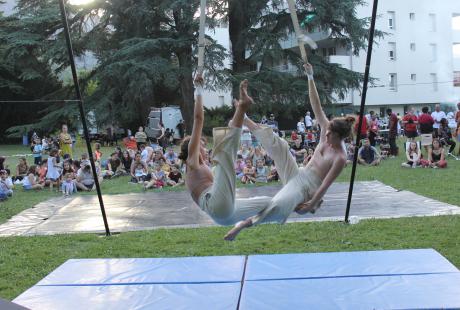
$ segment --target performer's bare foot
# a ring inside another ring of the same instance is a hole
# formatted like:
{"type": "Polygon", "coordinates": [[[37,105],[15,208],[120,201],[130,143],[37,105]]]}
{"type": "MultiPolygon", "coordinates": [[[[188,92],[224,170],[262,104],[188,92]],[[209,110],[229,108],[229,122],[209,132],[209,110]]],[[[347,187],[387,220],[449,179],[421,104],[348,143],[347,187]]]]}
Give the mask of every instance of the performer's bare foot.
{"type": "Polygon", "coordinates": [[[247,92],[248,84],[248,80],[244,79],[240,84],[240,99],[239,104],[238,106],[242,108],[245,111],[247,111],[251,105],[252,104],[254,103],[253,99],[249,96],[247,92]]]}
{"type": "Polygon", "coordinates": [[[251,227],[252,225],[252,220],[250,219],[246,219],[248,220],[238,222],[224,237],[224,240],[229,241],[233,241],[236,237],[244,228],[251,227]]]}

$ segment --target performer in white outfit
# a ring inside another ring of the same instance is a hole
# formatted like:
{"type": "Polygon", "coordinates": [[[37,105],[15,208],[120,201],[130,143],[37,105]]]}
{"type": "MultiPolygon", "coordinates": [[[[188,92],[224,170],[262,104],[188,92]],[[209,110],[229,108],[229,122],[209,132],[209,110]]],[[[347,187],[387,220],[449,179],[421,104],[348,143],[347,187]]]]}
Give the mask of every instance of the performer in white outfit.
{"type": "MultiPolygon", "coordinates": [[[[294,211],[300,214],[314,212],[320,205],[323,197],[327,190],[345,166],[347,158],[343,140],[351,134],[354,117],[336,118],[329,122],[321,107],[320,101],[313,78],[313,68],[308,63],[305,67],[309,82],[309,95],[311,104],[317,120],[322,129],[320,141],[311,160],[306,167],[299,168],[289,152],[289,147],[286,142],[275,135],[266,128],[259,125],[246,118],[243,124],[249,128],[259,141],[270,157],[274,159],[277,170],[284,187],[273,197],[268,206],[256,215],[238,223],[225,237],[226,240],[233,240],[242,229],[264,222],[276,221],[283,224],[289,215],[294,211]]],[[[239,212],[237,207],[234,212],[239,212]]]]}

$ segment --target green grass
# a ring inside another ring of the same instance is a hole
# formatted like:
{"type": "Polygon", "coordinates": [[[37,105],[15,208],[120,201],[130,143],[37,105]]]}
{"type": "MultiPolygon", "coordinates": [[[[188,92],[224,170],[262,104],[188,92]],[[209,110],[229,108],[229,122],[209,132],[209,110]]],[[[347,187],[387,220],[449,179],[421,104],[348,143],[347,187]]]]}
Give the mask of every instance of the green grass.
{"type": "Polygon", "coordinates": [[[272,224],[259,226],[242,233],[238,240],[231,243],[222,241],[222,237],[228,228],[223,227],[215,227],[195,229],[162,229],[153,231],[133,232],[107,237],[88,234],[72,235],[0,238],[0,298],[12,299],[37,282],[68,259],[75,258],[163,257],[221,255],[275,253],[320,252],[419,248],[434,248],[449,259],[455,266],[460,267],[460,240],[457,235],[460,230],[460,216],[443,216],[441,217],[412,218],[385,220],[366,220],[354,225],[347,225],[337,222],[300,223],[281,225],[272,224]]]}
{"type": "MultiPolygon", "coordinates": [[[[228,228],[216,227],[193,229],[162,229],[153,231],[133,232],[107,237],[89,234],[50,236],[0,238],[0,298],[12,299],[34,284],[69,258],[127,257],[161,257],[277,253],[342,251],[420,248],[434,248],[447,257],[451,262],[460,268],[460,240],[457,235],[460,230],[460,216],[443,216],[441,217],[411,218],[384,220],[365,220],[356,225],[346,225],[337,222],[301,223],[282,225],[263,225],[244,232],[238,240],[232,243],[225,242],[221,239],[228,228]]],[[[404,169],[399,166],[404,159],[402,155],[398,158],[385,161],[378,167],[358,167],[356,180],[377,180],[401,190],[408,190],[452,204],[459,205],[458,182],[459,161],[449,160],[449,169],[404,169]]],[[[0,223],[23,210],[56,195],[48,190],[37,192],[27,192],[17,189],[14,198],[0,204],[0,223]]],[[[102,182],[102,190],[104,194],[116,194],[142,192],[141,186],[128,184],[129,176],[102,182]]],[[[0,146],[0,155],[20,154],[26,147],[8,146],[0,146]]],[[[347,167],[337,181],[349,182],[351,167],[347,167]]],[[[111,152],[111,148],[102,150],[107,155],[111,152]]]]}
{"type": "MultiPolygon", "coordinates": [[[[448,159],[448,169],[411,169],[401,168],[400,165],[404,160],[404,154],[401,154],[398,158],[386,160],[378,167],[358,167],[356,177],[356,181],[364,181],[377,180],[382,182],[399,190],[408,190],[424,196],[455,205],[460,205],[458,181],[458,172],[460,168],[460,161],[448,159]]],[[[28,208],[57,195],[56,193],[51,193],[47,190],[40,192],[26,192],[19,188],[15,192],[14,197],[5,202],[0,203],[0,224],[3,223],[13,216],[28,208]]],[[[103,194],[115,194],[138,193],[142,193],[142,187],[138,185],[128,184],[129,177],[121,177],[113,180],[104,180],[101,186],[103,194]]],[[[0,148],[0,155],[9,154],[19,154],[20,151],[27,151],[27,147],[19,146],[2,146],[0,148]]],[[[351,166],[348,166],[338,178],[337,182],[349,182],[351,173],[351,166]]],[[[102,150],[106,157],[112,152],[113,148],[106,148],[102,150]]],[[[84,147],[78,147],[76,153],[77,156],[86,151],[84,147]]],[[[162,190],[184,190],[184,186],[176,188],[166,188],[162,190]]],[[[80,193],[77,195],[94,195],[95,191],[90,193],[80,193]]],[[[8,160],[11,168],[13,162],[8,160]]]]}

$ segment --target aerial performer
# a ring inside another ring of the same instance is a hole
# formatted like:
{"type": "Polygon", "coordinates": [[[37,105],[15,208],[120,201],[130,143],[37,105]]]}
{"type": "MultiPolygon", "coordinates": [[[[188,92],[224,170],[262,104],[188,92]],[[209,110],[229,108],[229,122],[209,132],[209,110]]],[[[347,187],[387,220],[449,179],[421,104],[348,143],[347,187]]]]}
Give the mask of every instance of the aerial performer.
{"type": "Polygon", "coordinates": [[[313,213],[320,207],[324,194],[346,165],[346,151],[344,143],[344,139],[350,136],[355,119],[351,116],[342,118],[335,118],[329,121],[322,108],[314,80],[313,69],[310,64],[305,64],[304,67],[308,78],[309,96],[313,111],[321,129],[321,133],[319,143],[312,158],[306,167],[299,168],[295,160],[290,153],[288,143],[277,135],[273,134],[271,128],[257,124],[246,117],[243,123],[249,128],[275,163],[283,187],[271,200],[267,206],[257,214],[237,223],[234,228],[229,231],[225,237],[226,240],[233,240],[242,229],[265,222],[273,222],[284,223],[292,212],[303,214],[309,212],[313,213]]]}

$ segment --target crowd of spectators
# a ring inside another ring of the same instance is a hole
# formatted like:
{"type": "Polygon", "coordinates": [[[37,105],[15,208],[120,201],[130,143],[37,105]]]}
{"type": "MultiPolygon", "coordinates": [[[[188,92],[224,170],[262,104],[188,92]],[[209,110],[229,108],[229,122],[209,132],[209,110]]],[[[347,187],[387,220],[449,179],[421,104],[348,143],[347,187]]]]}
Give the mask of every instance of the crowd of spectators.
{"type": "MultiPolygon", "coordinates": [[[[0,200],[11,198],[16,187],[22,187],[25,191],[48,189],[62,192],[67,197],[78,191],[91,191],[95,189],[95,176],[99,182],[129,175],[129,182],[141,186],[145,191],[151,188],[176,187],[184,184],[184,164],[179,160],[172,140],[163,131],[161,139],[149,140],[141,126],[135,135],[125,138],[122,147],[116,146],[111,154],[104,154],[99,143],[94,144],[95,175],[87,154],[82,154],[79,158],[73,157],[73,146],[74,142],[65,125],[56,138],[33,136],[31,147],[33,162],[30,166],[26,157],[20,157],[12,170],[7,164],[5,157],[0,157],[0,200]]],[[[457,114],[447,115],[437,105],[431,114],[426,106],[418,116],[412,108],[402,118],[388,109],[386,117],[378,117],[372,110],[363,118],[362,127],[358,128],[359,115],[355,127],[355,138],[358,134],[361,140],[357,158],[359,164],[369,166],[378,166],[385,158],[395,158],[399,151],[395,140],[400,136],[406,136],[405,157],[402,167],[422,167],[443,168],[447,167],[447,158],[454,155],[456,140],[460,143],[460,102],[457,114]]],[[[268,155],[248,129],[243,127],[240,146],[235,164],[235,176],[244,184],[275,182],[279,180],[274,162],[268,155]]],[[[290,145],[290,151],[299,166],[306,166],[314,154],[321,130],[309,112],[303,117],[299,118],[295,129],[288,134],[280,131],[274,115],[263,117],[261,122],[273,128],[274,133],[284,137],[290,145]]],[[[344,146],[348,155],[348,163],[352,162],[355,150],[354,138],[350,137],[344,146]]],[[[211,166],[211,151],[205,160],[211,166]]]]}

